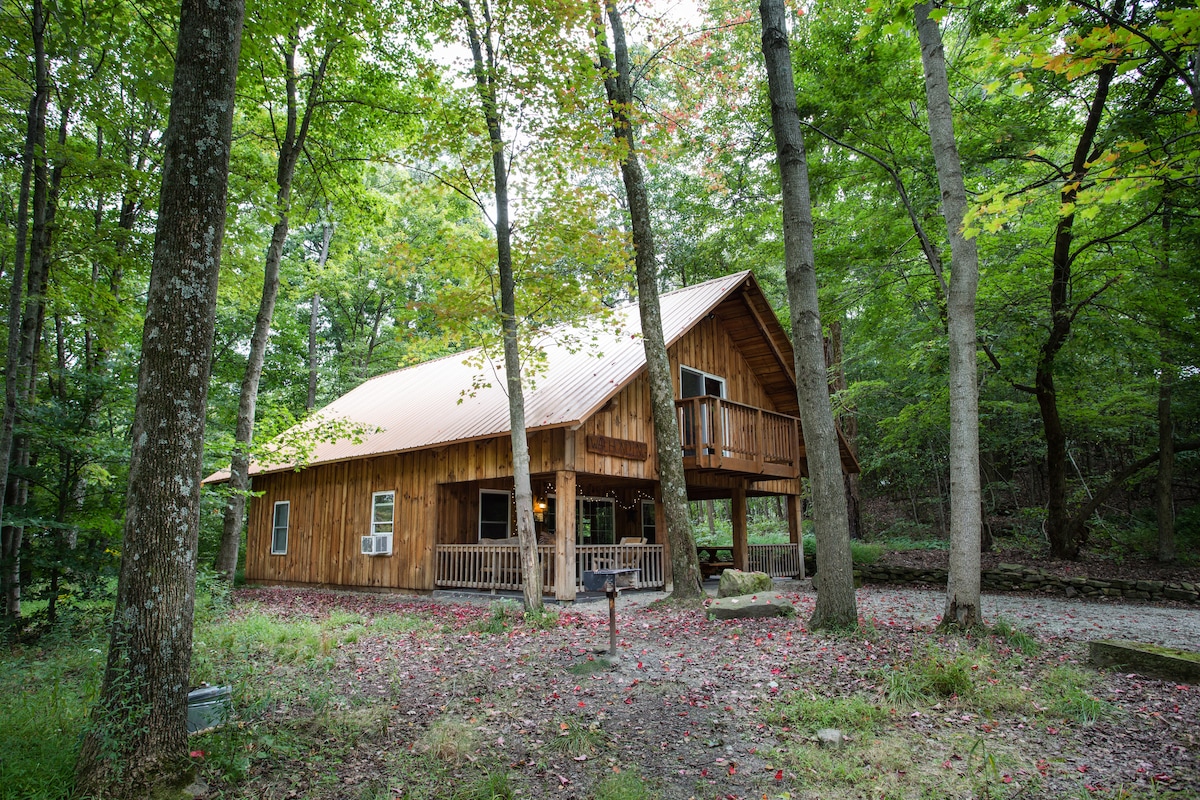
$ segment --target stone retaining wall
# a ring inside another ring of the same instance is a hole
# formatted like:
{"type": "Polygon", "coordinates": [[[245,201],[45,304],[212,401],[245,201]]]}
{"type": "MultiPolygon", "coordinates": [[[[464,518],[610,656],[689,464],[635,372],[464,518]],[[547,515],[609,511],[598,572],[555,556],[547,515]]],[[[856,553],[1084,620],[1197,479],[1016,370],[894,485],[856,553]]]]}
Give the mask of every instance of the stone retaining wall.
{"type": "MultiPolygon", "coordinates": [[[[1063,595],[1070,597],[1108,597],[1157,601],[1168,600],[1195,603],[1200,602],[1200,585],[1184,582],[1176,583],[1148,580],[1102,579],[1079,577],[1063,577],[1041,569],[1011,564],[1000,564],[996,568],[982,570],[981,585],[985,591],[1002,591],[1011,590],[1063,595]]],[[[948,571],[941,569],[923,569],[871,564],[854,566],[855,582],[946,585],[948,571]]]]}

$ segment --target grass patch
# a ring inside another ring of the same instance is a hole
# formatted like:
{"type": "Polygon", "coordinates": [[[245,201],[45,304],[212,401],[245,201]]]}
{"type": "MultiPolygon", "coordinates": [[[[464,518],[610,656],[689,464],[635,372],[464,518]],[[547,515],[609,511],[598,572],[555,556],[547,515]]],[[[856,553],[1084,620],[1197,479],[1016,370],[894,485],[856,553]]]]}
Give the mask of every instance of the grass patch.
{"type": "Polygon", "coordinates": [[[602,657],[597,658],[590,656],[584,660],[570,666],[566,669],[570,674],[578,676],[586,676],[613,670],[616,665],[607,659],[602,657]]]}
{"type": "Polygon", "coordinates": [[[1005,618],[1001,617],[996,619],[990,631],[993,637],[999,639],[1012,648],[1019,651],[1024,655],[1031,656],[1038,654],[1041,650],[1041,646],[1037,639],[1027,632],[1016,628],[1005,618]]]}
{"type": "Polygon", "coordinates": [[[4,730],[0,740],[0,800],[38,800],[66,797],[72,786],[79,733],[85,724],[89,707],[98,695],[104,664],[105,643],[96,635],[74,636],[64,629],[63,635],[44,636],[37,647],[24,647],[5,652],[0,660],[0,715],[4,730]]]}
{"type": "Polygon", "coordinates": [[[639,773],[635,770],[626,770],[609,775],[599,782],[593,791],[592,800],[652,800],[655,796],[639,773]]]}
{"type": "Polygon", "coordinates": [[[482,776],[457,790],[453,796],[453,800],[511,800],[515,795],[508,773],[504,772],[493,772],[482,776]]]}
{"type": "Polygon", "coordinates": [[[526,610],[523,616],[523,620],[528,627],[539,630],[552,630],[558,627],[559,623],[559,608],[552,606],[545,605],[535,610],[526,610]]]}
{"type": "Polygon", "coordinates": [[[1115,712],[1113,706],[1090,692],[1096,681],[1096,675],[1074,666],[1057,666],[1048,670],[1043,674],[1037,691],[1047,703],[1047,714],[1084,724],[1090,724],[1115,712]]]}
{"type": "Polygon", "coordinates": [[[404,634],[430,630],[433,626],[430,622],[416,615],[390,613],[377,616],[370,620],[367,627],[372,633],[387,634],[404,634]]]}
{"type": "Polygon", "coordinates": [[[476,632],[491,635],[496,635],[505,633],[520,622],[525,616],[521,605],[515,601],[504,599],[492,603],[489,607],[489,616],[473,624],[470,629],[476,632]]]}
{"type": "Polygon", "coordinates": [[[431,754],[441,761],[456,764],[466,761],[477,749],[479,735],[475,729],[463,722],[457,720],[441,719],[434,723],[413,749],[431,754]]]}
{"type": "Polygon", "coordinates": [[[557,733],[547,744],[549,749],[574,757],[591,755],[608,746],[609,742],[607,735],[596,722],[586,724],[577,719],[567,721],[559,721],[557,733]]]}
{"type": "Polygon", "coordinates": [[[768,714],[768,719],[772,722],[814,733],[820,728],[833,728],[863,732],[870,731],[889,718],[889,712],[867,695],[860,693],[843,696],[808,695],[802,692],[796,692],[776,705],[768,714]]]}

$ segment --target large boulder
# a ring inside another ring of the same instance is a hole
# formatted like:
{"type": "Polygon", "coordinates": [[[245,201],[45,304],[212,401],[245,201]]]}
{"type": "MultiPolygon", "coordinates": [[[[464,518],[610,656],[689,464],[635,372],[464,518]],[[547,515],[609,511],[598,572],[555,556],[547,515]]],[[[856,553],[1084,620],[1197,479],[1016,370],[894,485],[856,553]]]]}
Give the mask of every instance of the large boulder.
{"type": "Polygon", "coordinates": [[[745,572],[735,569],[725,569],[720,576],[717,596],[721,598],[755,594],[772,591],[772,578],[764,572],[745,572]]]}
{"type": "Polygon", "coordinates": [[[708,614],[713,619],[759,618],[778,616],[796,616],[795,606],[782,594],[775,591],[762,593],[714,599],[707,607],[708,614]]]}

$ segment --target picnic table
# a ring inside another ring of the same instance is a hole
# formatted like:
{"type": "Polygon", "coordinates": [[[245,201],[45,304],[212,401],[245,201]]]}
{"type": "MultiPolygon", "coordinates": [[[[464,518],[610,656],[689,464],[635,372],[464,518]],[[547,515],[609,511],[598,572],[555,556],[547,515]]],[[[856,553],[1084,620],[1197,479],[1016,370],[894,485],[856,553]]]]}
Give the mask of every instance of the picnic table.
{"type": "Polygon", "coordinates": [[[733,568],[733,558],[732,545],[728,546],[697,546],[697,555],[702,576],[706,578],[717,576],[725,569],[733,568]]]}

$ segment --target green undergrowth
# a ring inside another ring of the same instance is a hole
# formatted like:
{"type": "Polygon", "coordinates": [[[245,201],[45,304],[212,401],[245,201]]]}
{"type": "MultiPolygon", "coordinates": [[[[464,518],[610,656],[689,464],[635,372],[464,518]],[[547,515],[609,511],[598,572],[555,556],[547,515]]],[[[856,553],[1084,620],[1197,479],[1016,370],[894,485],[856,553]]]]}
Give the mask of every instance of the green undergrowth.
{"type": "Polygon", "coordinates": [[[89,707],[98,695],[104,662],[105,642],[98,636],[82,630],[64,629],[60,635],[45,636],[34,645],[17,647],[0,653],[0,761],[0,800],[45,800],[65,797],[72,785],[79,732],[85,724],[89,707]]]}

